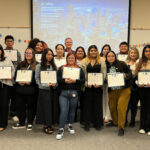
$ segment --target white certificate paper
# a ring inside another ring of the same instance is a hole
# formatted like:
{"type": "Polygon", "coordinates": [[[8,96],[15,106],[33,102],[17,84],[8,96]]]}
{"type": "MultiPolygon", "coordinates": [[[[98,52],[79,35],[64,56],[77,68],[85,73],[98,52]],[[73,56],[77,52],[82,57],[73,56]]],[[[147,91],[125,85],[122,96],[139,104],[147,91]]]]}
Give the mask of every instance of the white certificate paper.
{"type": "Polygon", "coordinates": [[[67,56],[68,52],[65,52],[65,59],[67,56]]]}
{"type": "Polygon", "coordinates": [[[57,80],[56,71],[41,71],[41,83],[57,83],[57,80]]]}
{"type": "Polygon", "coordinates": [[[17,71],[16,82],[31,82],[32,78],[32,70],[19,70],[17,71]]]}
{"type": "Polygon", "coordinates": [[[42,54],[35,54],[36,61],[40,63],[41,63],[42,54]]]}
{"type": "Polygon", "coordinates": [[[4,50],[5,54],[6,58],[7,57],[13,61],[17,61],[17,50],[4,50]]]}
{"type": "Polygon", "coordinates": [[[9,67],[0,66],[0,79],[11,79],[12,77],[12,69],[13,68],[9,67]]]}
{"type": "Polygon", "coordinates": [[[139,72],[138,75],[138,83],[139,85],[144,84],[145,85],[150,84],[150,72],[139,72]]]}
{"type": "Polygon", "coordinates": [[[74,68],[68,67],[64,67],[63,70],[63,77],[64,79],[68,78],[76,80],[80,79],[80,68],[74,68]]]}
{"type": "Polygon", "coordinates": [[[124,78],[124,74],[122,73],[107,73],[107,75],[108,87],[115,87],[124,86],[125,84],[124,78]]]}
{"type": "Polygon", "coordinates": [[[57,67],[57,68],[61,67],[61,66],[66,64],[66,58],[62,58],[62,59],[55,58],[55,63],[57,67]]]}
{"type": "Polygon", "coordinates": [[[103,85],[103,74],[101,73],[88,73],[88,85],[101,85],[99,86],[103,85]]]}
{"type": "Polygon", "coordinates": [[[129,55],[123,54],[118,54],[118,60],[122,61],[126,61],[126,60],[128,56],[129,55]]]}

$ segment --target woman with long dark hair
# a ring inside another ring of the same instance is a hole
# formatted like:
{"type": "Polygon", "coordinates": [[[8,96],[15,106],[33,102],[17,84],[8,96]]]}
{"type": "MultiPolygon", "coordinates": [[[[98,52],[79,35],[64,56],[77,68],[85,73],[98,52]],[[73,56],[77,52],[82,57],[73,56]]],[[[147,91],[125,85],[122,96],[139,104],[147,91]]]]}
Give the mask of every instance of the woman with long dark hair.
{"type": "Polygon", "coordinates": [[[2,46],[0,44],[0,67],[4,66],[7,67],[12,67],[12,78],[8,79],[0,79],[0,132],[4,130],[5,130],[6,126],[7,128],[8,122],[8,112],[9,98],[10,90],[13,85],[14,68],[13,63],[9,59],[5,57],[4,51],[2,46]]]}
{"type": "Polygon", "coordinates": [[[124,75],[125,85],[123,86],[112,87],[108,89],[109,91],[109,106],[111,115],[113,122],[114,125],[118,126],[118,136],[123,136],[124,134],[124,129],[126,117],[126,113],[130,96],[131,91],[130,88],[132,80],[132,74],[130,70],[126,64],[125,63],[125,62],[117,60],[116,55],[114,51],[109,51],[106,56],[106,59],[107,73],[118,73],[116,72],[123,73],[124,75]]]}
{"type": "Polygon", "coordinates": [[[78,63],[79,67],[82,61],[86,56],[86,53],[84,47],[80,46],[76,48],[75,54],[77,61],[77,65],[78,63]]]}
{"type": "MultiPolygon", "coordinates": [[[[147,132],[148,135],[150,135],[150,84],[144,85],[145,84],[141,84],[140,86],[139,84],[139,94],[141,105],[141,111],[140,122],[140,126],[139,133],[143,134],[147,132]]],[[[136,69],[136,73],[141,72],[150,72],[150,45],[148,45],[143,48],[142,56],[137,65],[136,69]]]]}
{"type": "Polygon", "coordinates": [[[54,62],[54,55],[52,50],[48,48],[46,48],[42,54],[41,64],[37,64],[36,69],[35,77],[36,83],[37,83],[39,88],[38,101],[37,109],[36,122],[38,124],[42,124],[43,126],[43,131],[48,134],[52,134],[54,131],[54,129],[52,127],[53,124],[58,122],[57,116],[55,116],[58,111],[58,105],[54,107],[54,106],[56,102],[54,98],[53,97],[54,93],[54,89],[56,86],[56,84],[54,83],[41,83],[41,71],[57,71],[57,68],[54,62]]]}
{"type": "Polygon", "coordinates": [[[60,67],[65,64],[66,64],[66,60],[64,56],[65,54],[65,49],[64,45],[60,44],[57,44],[55,47],[56,52],[56,56],[54,57],[55,63],[57,67],[58,70],[59,68],[60,67]]]}
{"type": "MultiPolygon", "coordinates": [[[[106,83],[104,83],[103,88],[103,113],[104,123],[109,123],[105,125],[109,125],[109,124],[111,121],[111,117],[109,108],[108,103],[109,100],[108,95],[108,88],[106,83]]],[[[109,44],[106,44],[102,47],[100,55],[101,56],[101,60],[105,61],[106,59],[106,55],[110,50],[111,52],[111,48],[109,44]]]]}
{"type": "Polygon", "coordinates": [[[100,55],[104,60],[105,61],[106,60],[106,56],[107,52],[111,51],[111,46],[109,44],[105,44],[102,48],[100,54],[100,55]]]}
{"type": "Polygon", "coordinates": [[[16,82],[16,105],[17,115],[19,119],[19,123],[15,124],[12,128],[14,129],[25,128],[26,119],[27,117],[27,130],[32,130],[32,126],[34,118],[35,118],[36,110],[36,102],[37,86],[35,82],[35,78],[34,78],[36,63],[34,50],[31,48],[27,48],[24,55],[25,55],[24,61],[23,61],[18,65],[16,71],[15,78],[16,80],[17,75],[17,71],[20,70],[30,70],[32,71],[32,75],[31,80],[30,82],[16,82]]]}

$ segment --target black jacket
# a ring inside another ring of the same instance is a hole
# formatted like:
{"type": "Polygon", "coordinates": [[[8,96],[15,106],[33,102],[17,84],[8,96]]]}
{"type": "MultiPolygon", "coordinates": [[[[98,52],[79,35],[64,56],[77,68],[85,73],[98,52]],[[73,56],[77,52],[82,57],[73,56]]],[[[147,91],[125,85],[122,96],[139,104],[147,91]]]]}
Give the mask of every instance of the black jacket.
{"type": "MultiPolygon", "coordinates": [[[[131,71],[125,62],[121,61],[118,61],[117,66],[115,66],[116,70],[116,72],[123,73],[125,73],[126,77],[125,78],[125,84],[124,88],[131,87],[132,83],[132,72],[131,71]]],[[[109,66],[107,66],[107,73],[109,73],[109,66]]]]}
{"type": "Polygon", "coordinates": [[[82,86],[85,82],[85,78],[84,73],[81,68],[80,75],[80,79],[75,81],[77,82],[76,83],[70,84],[65,83],[65,79],[62,78],[63,68],[64,67],[60,67],[57,73],[58,83],[60,89],[63,90],[61,89],[66,90],[74,90],[81,91],[81,84],[82,86]]]}
{"type": "MultiPolygon", "coordinates": [[[[32,73],[32,77],[30,85],[25,84],[24,86],[20,86],[16,81],[15,88],[16,86],[16,93],[24,95],[31,95],[36,93],[38,89],[38,87],[35,81],[35,71],[33,70],[32,69],[31,67],[27,70],[31,70],[34,71],[32,73]]],[[[14,79],[15,77],[15,81],[16,79],[17,71],[20,70],[21,70],[21,65],[19,64],[16,69],[15,75],[14,79]]]]}

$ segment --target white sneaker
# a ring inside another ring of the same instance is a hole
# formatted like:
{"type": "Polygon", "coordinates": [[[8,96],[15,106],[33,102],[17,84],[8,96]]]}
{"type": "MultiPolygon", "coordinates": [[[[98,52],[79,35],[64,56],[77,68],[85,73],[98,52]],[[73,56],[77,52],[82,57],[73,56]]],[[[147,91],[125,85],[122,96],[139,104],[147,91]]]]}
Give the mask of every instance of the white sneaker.
{"type": "Polygon", "coordinates": [[[144,129],[140,129],[139,132],[141,134],[145,134],[145,130],[144,129]]]}
{"type": "Polygon", "coordinates": [[[32,125],[30,124],[28,125],[27,126],[27,131],[31,131],[32,129],[32,125]]]}
{"type": "Polygon", "coordinates": [[[20,129],[25,128],[25,125],[21,125],[18,123],[16,124],[11,128],[16,129],[20,129]]]}
{"type": "Polygon", "coordinates": [[[70,133],[71,134],[75,134],[75,130],[73,129],[72,125],[68,125],[68,130],[70,133]]]}
{"type": "Polygon", "coordinates": [[[64,133],[64,129],[62,127],[61,130],[60,128],[57,134],[56,137],[57,141],[58,140],[62,139],[64,133]]]}
{"type": "Polygon", "coordinates": [[[150,137],[150,131],[146,133],[149,135],[150,137]]]}
{"type": "Polygon", "coordinates": [[[15,122],[19,122],[19,118],[17,116],[13,116],[15,117],[12,117],[12,120],[15,122]]]}

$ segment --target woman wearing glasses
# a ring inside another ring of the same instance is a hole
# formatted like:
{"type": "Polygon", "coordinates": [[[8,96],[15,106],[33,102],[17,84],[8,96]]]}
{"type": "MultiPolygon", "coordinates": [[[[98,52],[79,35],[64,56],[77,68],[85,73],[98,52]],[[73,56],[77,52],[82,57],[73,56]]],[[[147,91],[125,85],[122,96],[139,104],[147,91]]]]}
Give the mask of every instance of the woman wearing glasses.
{"type": "Polygon", "coordinates": [[[33,122],[36,112],[36,102],[37,86],[35,82],[35,78],[34,78],[36,63],[34,50],[31,48],[27,48],[25,52],[25,56],[24,61],[23,61],[17,66],[15,78],[16,80],[17,76],[17,71],[20,70],[27,70],[25,71],[31,70],[32,72],[31,81],[29,82],[19,82],[21,81],[16,82],[16,105],[17,115],[19,119],[19,123],[16,124],[11,128],[16,129],[24,128],[26,127],[27,130],[32,130],[32,126],[33,122]],[[27,126],[25,126],[26,123],[26,117],[27,119],[27,126]]]}

